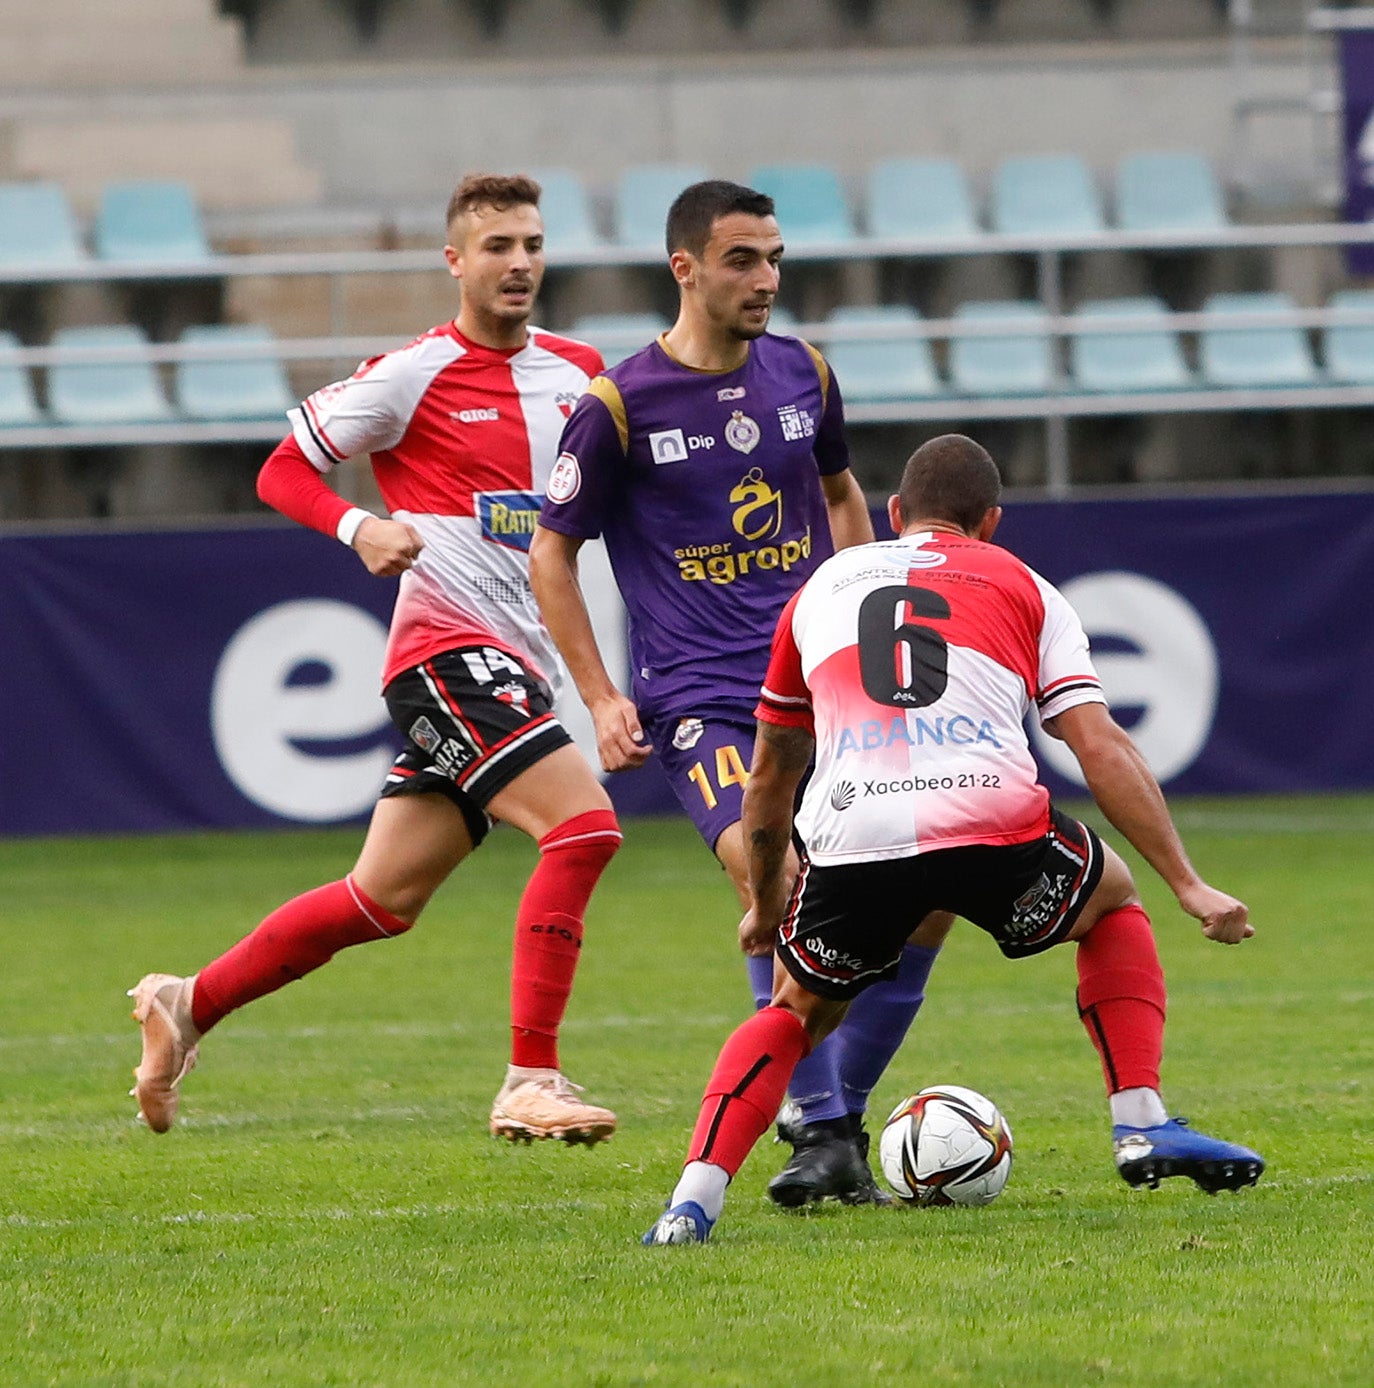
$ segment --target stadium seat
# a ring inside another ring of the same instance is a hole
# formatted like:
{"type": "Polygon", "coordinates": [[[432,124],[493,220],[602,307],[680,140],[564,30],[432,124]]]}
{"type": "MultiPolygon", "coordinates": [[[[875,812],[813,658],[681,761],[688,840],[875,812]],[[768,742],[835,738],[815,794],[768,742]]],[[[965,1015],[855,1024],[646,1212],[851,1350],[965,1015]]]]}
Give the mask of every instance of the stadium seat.
{"type": "Polygon", "coordinates": [[[1042,155],[1007,159],[998,166],[994,178],[992,204],[992,228],[998,233],[1021,236],[1053,236],[1095,233],[1105,230],[1101,201],[1090,172],[1083,160],[1074,155],[1042,155]]]}
{"type": "Polygon", "coordinates": [[[29,372],[22,366],[12,361],[12,356],[20,347],[19,341],[11,332],[0,332],[0,428],[25,427],[44,423],[43,415],[36,402],[29,372]]]}
{"type": "Polygon", "coordinates": [[[874,237],[967,240],[980,234],[964,172],[953,159],[891,159],[878,162],[870,171],[867,189],[867,221],[869,233],[874,237]]]}
{"type": "Polygon", "coordinates": [[[620,177],[615,196],[615,237],[618,244],[636,249],[646,247],[663,248],[666,215],[675,198],[684,188],[707,177],[705,171],[697,166],[676,164],[642,164],[628,167],[620,177]]]}
{"type": "Polygon", "coordinates": [[[108,184],[103,190],[95,224],[95,250],[100,259],[121,261],[180,262],[205,260],[211,252],[190,186],[178,181],[134,181],[108,184]]]}
{"type": "MultiPolygon", "coordinates": [[[[847,402],[871,402],[935,397],[943,392],[928,338],[888,338],[836,340],[826,345],[826,353],[847,402]]],[[[917,325],[921,319],[915,310],[903,304],[874,307],[839,307],[831,313],[829,323],[846,326],[866,326],[917,325]]]]}
{"type": "MultiPolygon", "coordinates": [[[[86,425],[161,422],[173,418],[153,364],[144,361],[122,362],[56,365],[49,368],[49,408],[54,418],[63,424],[86,425]]],[[[147,346],[147,338],[132,325],[65,328],[53,335],[54,347],[120,347],[147,346]]]]}
{"type": "Polygon", "coordinates": [[[570,336],[590,343],[600,349],[607,368],[617,364],[646,345],[669,327],[667,320],[655,313],[611,313],[586,315],[577,319],[569,330],[570,336]],[[615,335],[620,341],[609,343],[605,342],[607,335],[615,335]]]}
{"type": "Polygon", "coordinates": [[[1116,195],[1116,222],[1122,230],[1137,232],[1164,231],[1203,231],[1225,227],[1227,219],[1223,194],[1210,163],[1202,155],[1190,152],[1149,152],[1130,155],[1118,164],[1116,195]]]}
{"type": "Polygon", "coordinates": [[[838,175],[831,166],[819,164],[794,163],[757,166],[746,178],[746,184],[774,198],[777,218],[785,241],[790,247],[807,243],[845,241],[855,238],[855,229],[838,175]]]}
{"type": "Polygon", "coordinates": [[[70,268],[85,262],[86,257],[66,195],[58,184],[49,182],[0,183],[0,270],[25,270],[37,267],[70,268]]]}
{"type": "MultiPolygon", "coordinates": [[[[1304,329],[1296,327],[1238,327],[1210,328],[1199,333],[1201,374],[1206,384],[1219,388],[1256,388],[1313,385],[1320,379],[1304,329]]],[[[1207,313],[1272,313],[1296,308],[1288,294],[1273,292],[1253,293],[1221,293],[1210,296],[1202,306],[1207,313]]]]}
{"type": "MultiPolygon", "coordinates": [[[[1127,392],[1189,389],[1194,383],[1185,362],[1177,335],[1163,323],[1152,323],[1137,330],[1076,333],[1070,339],[1070,376],[1076,388],[1086,391],[1127,392]]],[[[1149,296],[1085,302],[1075,316],[1081,319],[1109,317],[1137,317],[1148,320],[1167,313],[1166,304],[1149,296]]]]}
{"type": "MultiPolygon", "coordinates": [[[[1323,336],[1323,357],[1328,375],[1336,382],[1342,384],[1374,384],[1374,322],[1347,326],[1333,326],[1326,329],[1323,336]]],[[[1357,310],[1374,314],[1374,290],[1346,290],[1333,294],[1327,306],[1334,312],[1357,310]]]]}
{"type": "Polygon", "coordinates": [[[569,168],[533,169],[530,174],[541,186],[540,210],[544,224],[547,245],[552,252],[575,252],[598,246],[601,241],[594,224],[587,192],[579,176],[569,168]]]}
{"type": "MultiPolygon", "coordinates": [[[[189,418],[201,420],[228,420],[281,418],[296,402],[280,359],[274,356],[178,362],[175,369],[175,397],[180,411],[189,418]]],[[[180,342],[195,345],[270,343],[273,335],[265,328],[257,325],[212,325],[187,327],[180,342]]]]}
{"type": "MultiPolygon", "coordinates": [[[[1050,336],[1046,328],[1038,332],[1004,336],[961,336],[955,331],[950,340],[950,371],[952,384],[959,393],[974,395],[1005,395],[1042,394],[1051,388],[1053,378],[1050,336]]],[[[1038,303],[1019,301],[983,301],[960,304],[953,315],[956,320],[975,322],[1001,319],[1020,320],[1029,325],[1043,322],[1046,314],[1038,303]]]]}

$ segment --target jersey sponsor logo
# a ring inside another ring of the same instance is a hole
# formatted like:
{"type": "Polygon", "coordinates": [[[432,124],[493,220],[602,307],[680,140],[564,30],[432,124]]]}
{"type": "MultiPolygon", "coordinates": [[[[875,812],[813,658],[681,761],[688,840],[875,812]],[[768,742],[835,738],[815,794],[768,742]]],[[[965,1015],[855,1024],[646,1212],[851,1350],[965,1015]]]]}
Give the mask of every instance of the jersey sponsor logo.
{"type": "Polygon", "coordinates": [[[704,722],[698,718],[683,718],[679,722],[673,736],[672,743],[676,750],[689,750],[696,745],[704,733],[704,722]]]}
{"type": "Polygon", "coordinates": [[[726,442],[735,450],[745,454],[750,453],[761,440],[761,432],[757,423],[737,409],[732,414],[723,431],[726,442]]]}
{"type": "Polygon", "coordinates": [[[856,794],[856,787],[852,782],[845,780],[837,783],[832,789],[829,799],[831,805],[834,810],[841,812],[847,809],[853,804],[856,794]]]}
{"type": "Polygon", "coordinates": [[[729,500],[737,505],[732,515],[732,524],[737,533],[751,541],[774,538],[781,532],[783,519],[783,495],[765,482],[761,468],[751,469],[730,492],[729,500]]]}
{"type": "Polygon", "coordinates": [[[499,409],[492,407],[472,408],[455,412],[451,411],[449,417],[464,423],[494,422],[500,420],[499,409]]]}
{"type": "Polygon", "coordinates": [[[836,749],[836,761],[851,753],[884,749],[898,744],[913,747],[932,745],[968,746],[985,743],[999,750],[1005,750],[990,721],[986,719],[977,720],[965,714],[956,714],[948,717],[938,716],[930,720],[918,715],[911,718],[912,727],[905,715],[895,715],[887,726],[879,719],[866,720],[855,727],[847,726],[841,729],[836,749]]]}
{"type": "Polygon", "coordinates": [[[811,527],[800,538],[773,545],[737,552],[729,542],[714,545],[692,546],[674,551],[681,577],[686,581],[708,581],[717,585],[728,585],[751,572],[768,571],[780,569],[785,572],[810,557],[812,549],[811,527]]]}
{"type": "Polygon", "coordinates": [[[475,494],[476,512],[482,538],[507,548],[528,552],[541,507],[541,500],[537,494],[522,492],[488,492],[475,494]]]}
{"type": "Polygon", "coordinates": [[[652,459],[655,465],[665,465],[686,461],[691,451],[708,450],[714,447],[717,441],[712,435],[696,435],[686,436],[681,428],[650,433],[648,440],[652,459]]]}
{"type": "Polygon", "coordinates": [[[741,386],[739,387],[729,387],[721,388],[717,393],[717,400],[721,402],[728,402],[744,398],[746,394],[746,388],[741,386]]]}
{"type": "Polygon", "coordinates": [[[929,569],[944,565],[947,561],[947,556],[941,552],[924,550],[918,547],[904,556],[910,568],[929,569]]]}
{"type": "Polygon", "coordinates": [[[550,474],[546,491],[547,498],[556,503],[564,503],[574,498],[580,490],[581,478],[579,459],[572,453],[564,451],[559,455],[550,474]]]}
{"type": "Polygon", "coordinates": [[[778,408],[777,413],[783,436],[786,441],[795,441],[811,437],[815,434],[814,420],[808,411],[795,404],[789,404],[778,408]]]}

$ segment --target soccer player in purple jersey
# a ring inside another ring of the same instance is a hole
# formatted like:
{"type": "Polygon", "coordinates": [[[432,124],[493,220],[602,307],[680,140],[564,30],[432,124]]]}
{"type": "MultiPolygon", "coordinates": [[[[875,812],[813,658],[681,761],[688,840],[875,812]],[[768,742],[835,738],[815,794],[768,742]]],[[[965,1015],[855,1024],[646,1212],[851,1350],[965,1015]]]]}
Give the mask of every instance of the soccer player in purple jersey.
{"type": "MultiPolygon", "coordinates": [[[[755,736],[754,708],[768,662],[772,631],[787,600],[832,550],[873,540],[866,501],[849,468],[840,393],[824,357],[807,342],[766,332],[784,248],[770,197],[736,184],[712,179],[684,189],[667,215],[667,250],[680,293],[679,319],[661,338],[593,381],[569,418],[531,551],[531,580],[547,625],[594,720],[603,768],[611,772],[640,765],[655,750],[681,803],[730,876],[743,908],[749,904],[748,861],[741,830],[742,794],[755,736]],[[629,615],[632,688],[628,697],[611,680],[598,651],[577,577],[577,553],[585,540],[602,534],[629,615]]],[[[837,1033],[798,1067],[790,1090],[801,1120],[778,1125],[796,1150],[768,1189],[778,1204],[793,1206],[832,1196],[850,1203],[884,1202],[869,1169],[862,1120],[869,1092],[897,1049],[923,999],[925,982],[951,917],[930,922],[905,950],[897,979],[865,992],[837,1033]]],[[[772,948],[744,943],[758,1006],[772,997],[772,948]]]]}

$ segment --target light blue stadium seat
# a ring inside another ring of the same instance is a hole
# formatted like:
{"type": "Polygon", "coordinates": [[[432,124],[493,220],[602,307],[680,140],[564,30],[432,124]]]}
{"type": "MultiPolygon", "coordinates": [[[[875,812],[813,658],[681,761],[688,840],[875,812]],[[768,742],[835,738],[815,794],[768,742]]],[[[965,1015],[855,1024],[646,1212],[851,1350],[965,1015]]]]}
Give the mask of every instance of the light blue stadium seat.
{"type": "Polygon", "coordinates": [[[20,342],[11,332],[0,332],[0,428],[24,427],[42,424],[44,419],[36,401],[31,378],[27,369],[12,360],[12,354],[20,348],[20,342]]]}
{"type": "MultiPolygon", "coordinates": [[[[1361,325],[1327,327],[1324,334],[1323,355],[1328,375],[1339,384],[1374,384],[1374,322],[1361,325]]],[[[1353,310],[1374,313],[1374,290],[1344,290],[1332,295],[1328,305],[1332,311],[1353,310]]]]}
{"type": "Polygon", "coordinates": [[[204,260],[211,254],[193,192],[187,184],[177,181],[142,180],[107,184],[103,190],[95,224],[95,245],[97,256],[104,260],[180,262],[204,260]]]}
{"type": "Polygon", "coordinates": [[[545,228],[546,245],[553,253],[581,251],[602,244],[594,223],[586,189],[578,175],[566,167],[530,170],[530,174],[541,186],[540,210],[545,228]]]}
{"type": "Polygon", "coordinates": [[[910,159],[882,160],[870,169],[867,192],[867,222],[870,235],[883,238],[922,238],[948,240],[972,240],[980,234],[966,177],[961,167],[951,159],[910,159]]]}
{"type": "MultiPolygon", "coordinates": [[[[1047,330],[1022,335],[962,337],[955,331],[950,343],[950,371],[953,387],[960,393],[975,395],[1007,395],[1040,394],[1050,389],[1053,377],[1050,335],[1047,330]]],[[[1019,301],[982,301],[960,304],[952,317],[968,323],[1010,318],[1031,325],[1045,322],[1045,313],[1038,303],[1019,301]]]]}
{"type": "MultiPolygon", "coordinates": [[[[91,425],[161,422],[173,418],[153,365],[146,362],[60,365],[48,369],[49,409],[55,419],[64,424],[91,425]]],[[[65,328],[54,334],[53,345],[59,347],[147,346],[147,340],[140,330],[130,325],[65,328]]]]}
{"type": "Polygon", "coordinates": [[[650,312],[637,313],[611,313],[586,315],[577,319],[569,330],[570,336],[590,343],[601,351],[607,368],[614,366],[647,345],[670,326],[661,315],[650,312]],[[619,343],[606,343],[607,334],[616,334],[619,338],[619,343]]]}
{"type": "Polygon", "coordinates": [[[1197,152],[1142,152],[1124,158],[1117,167],[1116,222],[1121,229],[1129,231],[1201,231],[1221,228],[1228,224],[1223,194],[1210,162],[1197,152]]]}
{"type": "Polygon", "coordinates": [[[855,228],[837,172],[829,165],[802,163],[781,163],[756,167],[745,180],[748,185],[773,198],[778,222],[785,242],[789,246],[820,242],[846,241],[855,238],[855,228]]]}
{"type": "MultiPolygon", "coordinates": [[[[295,403],[281,359],[270,357],[185,361],[175,367],[175,397],[180,411],[189,418],[203,420],[280,419],[295,403]]],[[[208,325],[188,327],[181,336],[182,343],[197,345],[271,343],[273,334],[259,325],[208,325]]]]}
{"type": "MultiPolygon", "coordinates": [[[[1238,327],[1205,329],[1200,335],[1200,370],[1205,383],[1216,388],[1257,388],[1313,385],[1320,379],[1304,329],[1293,327],[1238,327]]],[[[1211,295],[1202,306],[1207,313],[1268,313],[1296,308],[1289,295],[1275,292],[1225,293],[1211,295]]]]}
{"type": "Polygon", "coordinates": [[[1076,155],[1041,155],[1007,159],[998,166],[994,178],[992,204],[992,228],[999,233],[1023,236],[1053,236],[1095,233],[1105,229],[1101,200],[1087,165],[1076,155]]]}
{"type": "Polygon", "coordinates": [[[687,186],[705,179],[708,175],[699,166],[682,164],[641,164],[626,168],[618,183],[615,198],[615,239],[621,246],[638,248],[651,247],[663,250],[666,215],[674,200],[687,186]]]}
{"type": "MultiPolygon", "coordinates": [[[[1123,392],[1189,389],[1194,383],[1183,356],[1177,334],[1161,322],[1122,332],[1075,333],[1070,340],[1070,376],[1077,388],[1086,391],[1123,392]]],[[[1081,319],[1112,317],[1136,317],[1147,320],[1168,313],[1164,302],[1149,296],[1085,302],[1075,316],[1081,319]]]]}
{"type": "MultiPolygon", "coordinates": [[[[943,392],[928,339],[914,338],[904,339],[836,340],[826,345],[826,353],[847,402],[872,402],[935,397],[943,392]]],[[[915,310],[903,304],[872,307],[841,306],[831,313],[829,323],[847,326],[917,325],[921,319],[915,310]]]]}
{"type": "Polygon", "coordinates": [[[58,184],[49,182],[0,183],[0,270],[18,270],[38,267],[69,268],[84,262],[86,257],[66,195],[58,184]]]}

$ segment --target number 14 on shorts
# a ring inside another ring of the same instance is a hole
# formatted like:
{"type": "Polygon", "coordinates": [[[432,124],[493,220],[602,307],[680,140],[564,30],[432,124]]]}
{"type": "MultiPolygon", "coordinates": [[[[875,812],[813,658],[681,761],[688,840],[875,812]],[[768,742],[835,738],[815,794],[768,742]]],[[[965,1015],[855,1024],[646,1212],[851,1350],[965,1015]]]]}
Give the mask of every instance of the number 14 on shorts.
{"type": "Polygon", "coordinates": [[[743,786],[748,780],[749,773],[736,746],[731,744],[715,749],[715,769],[714,788],[706,765],[701,761],[696,762],[687,773],[689,778],[698,788],[708,809],[714,809],[719,801],[715,790],[737,785],[743,786]]]}

